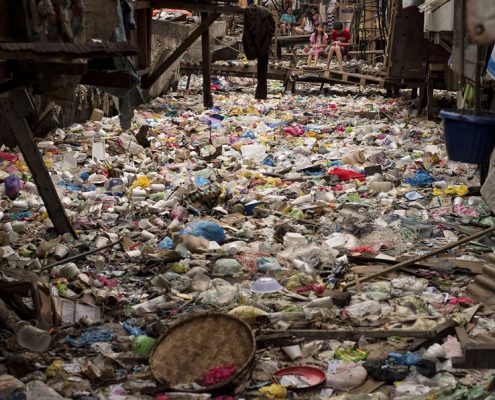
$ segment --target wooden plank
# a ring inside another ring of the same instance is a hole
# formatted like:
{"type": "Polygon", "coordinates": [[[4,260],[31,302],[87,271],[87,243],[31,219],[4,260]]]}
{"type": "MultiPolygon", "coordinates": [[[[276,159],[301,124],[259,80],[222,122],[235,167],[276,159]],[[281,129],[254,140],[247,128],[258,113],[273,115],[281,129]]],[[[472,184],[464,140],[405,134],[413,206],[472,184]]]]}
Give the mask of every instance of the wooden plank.
{"type": "Polygon", "coordinates": [[[151,73],[150,76],[142,80],[144,80],[142,87],[146,89],[150,88],[160,77],[163,73],[167,71],[172,65],[203,33],[207,31],[209,27],[213,22],[219,18],[220,14],[216,13],[212,13],[208,15],[207,20],[202,21],[200,25],[180,44],[178,48],[151,73]]]}
{"type": "Polygon", "coordinates": [[[331,330],[300,329],[298,330],[293,329],[285,331],[273,330],[260,330],[257,339],[260,342],[267,342],[279,340],[286,340],[291,338],[295,339],[300,338],[315,340],[342,339],[346,339],[357,338],[361,336],[369,338],[386,338],[394,336],[416,338],[435,338],[439,332],[455,325],[454,321],[447,321],[446,323],[440,324],[434,329],[430,330],[420,330],[400,329],[384,330],[386,329],[375,330],[363,328],[331,330]]]}
{"type": "Polygon", "coordinates": [[[166,8],[186,10],[195,11],[216,13],[225,14],[244,14],[246,10],[238,6],[229,6],[221,4],[218,4],[218,2],[197,2],[189,0],[184,0],[180,1],[176,0],[150,0],[151,8],[166,8]]]}

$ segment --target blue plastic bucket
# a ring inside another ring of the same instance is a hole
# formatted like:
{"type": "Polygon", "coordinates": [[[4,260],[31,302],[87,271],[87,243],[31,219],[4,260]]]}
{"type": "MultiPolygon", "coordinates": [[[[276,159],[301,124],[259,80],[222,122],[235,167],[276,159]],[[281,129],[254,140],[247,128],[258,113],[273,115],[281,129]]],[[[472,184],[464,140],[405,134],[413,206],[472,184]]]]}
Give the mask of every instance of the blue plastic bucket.
{"type": "Polygon", "coordinates": [[[450,160],[467,163],[480,164],[488,164],[492,151],[495,146],[495,113],[485,113],[480,116],[476,116],[469,110],[443,110],[439,113],[443,120],[446,146],[448,155],[450,160]]]}

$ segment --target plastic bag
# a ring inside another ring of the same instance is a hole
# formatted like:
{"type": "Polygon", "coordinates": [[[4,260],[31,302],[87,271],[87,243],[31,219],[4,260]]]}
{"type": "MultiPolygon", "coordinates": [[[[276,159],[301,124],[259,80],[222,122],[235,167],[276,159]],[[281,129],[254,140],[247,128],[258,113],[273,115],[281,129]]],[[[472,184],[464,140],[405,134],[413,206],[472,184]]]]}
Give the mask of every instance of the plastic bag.
{"type": "Polygon", "coordinates": [[[214,276],[227,277],[237,277],[242,275],[242,266],[237,260],[233,259],[220,259],[215,262],[212,272],[214,276]]]}
{"type": "Polygon", "coordinates": [[[337,390],[350,390],[363,384],[367,377],[367,372],[360,364],[352,362],[347,362],[340,360],[330,362],[328,368],[326,376],[326,384],[327,386],[337,390]]]}
{"type": "Polygon", "coordinates": [[[261,272],[278,271],[283,270],[281,266],[275,258],[265,258],[263,257],[256,260],[256,262],[258,267],[258,271],[261,272]]]}
{"type": "Polygon", "coordinates": [[[148,177],[144,176],[141,176],[132,184],[131,189],[134,189],[138,187],[145,188],[146,188],[150,187],[151,183],[150,179],[148,177]]]}
{"type": "Polygon", "coordinates": [[[199,221],[188,224],[179,234],[184,235],[201,236],[210,241],[215,241],[220,244],[225,241],[225,233],[224,229],[217,224],[212,222],[206,221],[199,221]]]}
{"type": "Polygon", "coordinates": [[[360,181],[364,181],[365,180],[365,176],[361,174],[351,170],[347,170],[340,168],[334,168],[330,170],[329,170],[328,174],[333,175],[337,175],[341,181],[349,180],[351,179],[355,179],[360,181]]]}
{"type": "Polygon", "coordinates": [[[403,290],[409,292],[424,292],[429,282],[425,279],[420,278],[420,279],[413,277],[403,277],[401,278],[393,279],[391,282],[394,289],[403,290]]]}
{"type": "Polygon", "coordinates": [[[21,189],[21,184],[20,180],[18,176],[14,174],[13,174],[9,176],[4,180],[5,192],[5,193],[11,200],[15,200],[19,195],[19,193],[21,189]]]}
{"type": "Polygon", "coordinates": [[[417,170],[415,174],[414,178],[408,178],[405,180],[405,184],[406,183],[413,186],[427,186],[436,180],[427,172],[423,170],[417,170]]]}
{"type": "Polygon", "coordinates": [[[444,350],[445,354],[445,357],[449,359],[453,358],[462,357],[463,355],[462,345],[461,344],[456,337],[452,336],[448,336],[446,340],[442,346],[444,350]]]}
{"type": "Polygon", "coordinates": [[[158,248],[160,249],[169,250],[173,249],[173,240],[169,237],[165,237],[165,238],[161,240],[158,244],[158,248]]]}
{"type": "Polygon", "coordinates": [[[216,278],[210,282],[210,288],[202,293],[201,294],[198,299],[205,304],[214,305],[218,306],[230,304],[237,298],[238,294],[238,288],[231,285],[227,282],[222,279],[216,278]]]}
{"type": "Polygon", "coordinates": [[[346,309],[347,312],[350,316],[352,318],[360,319],[367,316],[372,316],[379,317],[381,314],[381,305],[376,301],[370,300],[359,303],[356,303],[348,306],[346,309]]]}

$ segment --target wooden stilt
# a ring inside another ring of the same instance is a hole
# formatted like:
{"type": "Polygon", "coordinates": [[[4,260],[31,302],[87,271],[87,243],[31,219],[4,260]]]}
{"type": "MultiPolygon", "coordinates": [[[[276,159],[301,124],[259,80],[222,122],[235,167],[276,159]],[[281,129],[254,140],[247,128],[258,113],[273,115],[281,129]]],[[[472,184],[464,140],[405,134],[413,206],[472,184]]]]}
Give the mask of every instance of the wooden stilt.
{"type": "MultiPolygon", "coordinates": [[[[211,65],[210,46],[209,29],[207,28],[202,34],[202,59],[203,81],[203,93],[204,105],[207,109],[213,107],[213,100],[211,92],[211,65]]],[[[208,13],[202,11],[201,15],[202,23],[206,23],[208,19],[208,13]]]]}
{"type": "Polygon", "coordinates": [[[65,212],[54,185],[49,172],[46,167],[43,159],[33,139],[33,135],[26,119],[33,112],[34,107],[28,94],[25,89],[16,89],[7,96],[1,98],[0,106],[10,126],[15,133],[19,148],[25,161],[29,168],[53,225],[59,234],[69,233],[76,237],[75,232],[65,212]]]}

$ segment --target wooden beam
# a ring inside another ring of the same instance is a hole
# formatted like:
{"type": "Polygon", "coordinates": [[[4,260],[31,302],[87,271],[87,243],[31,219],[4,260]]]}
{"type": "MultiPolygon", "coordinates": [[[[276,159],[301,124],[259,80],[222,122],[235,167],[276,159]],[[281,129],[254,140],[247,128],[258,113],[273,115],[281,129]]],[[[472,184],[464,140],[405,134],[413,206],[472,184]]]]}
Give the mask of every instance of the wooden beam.
{"type": "Polygon", "coordinates": [[[152,10],[144,8],[136,10],[135,15],[137,23],[137,44],[140,50],[137,68],[141,69],[145,69],[151,65],[151,53],[152,31],[152,10]]]}
{"type": "MultiPolygon", "coordinates": [[[[211,63],[210,46],[210,42],[209,29],[205,29],[207,30],[202,33],[201,43],[202,41],[202,64],[203,86],[203,96],[204,104],[205,108],[209,108],[213,107],[213,100],[211,92],[211,63]]],[[[208,19],[208,12],[202,12],[201,17],[202,23],[205,23],[208,19]]]]}
{"type": "Polygon", "coordinates": [[[19,148],[36,184],[37,188],[53,224],[56,230],[59,235],[69,233],[76,237],[75,232],[66,214],[48,170],[45,165],[44,161],[33,139],[32,133],[26,118],[30,116],[34,110],[34,106],[30,98],[25,89],[17,89],[10,92],[8,96],[0,97],[0,107],[15,135],[19,148]]]}
{"type": "Polygon", "coordinates": [[[131,88],[134,84],[131,74],[127,72],[123,71],[107,71],[103,70],[89,69],[86,74],[82,76],[80,83],[83,84],[89,85],[106,87],[125,88],[131,88]]]}
{"type": "Polygon", "coordinates": [[[374,329],[358,328],[352,329],[326,330],[306,329],[281,331],[275,330],[260,330],[257,337],[257,342],[272,342],[280,340],[293,340],[298,338],[316,340],[341,339],[346,339],[357,338],[363,336],[366,338],[386,338],[394,336],[416,338],[435,338],[441,332],[455,326],[455,322],[450,320],[440,324],[435,329],[429,330],[391,329],[393,330],[379,329],[374,329]]]}
{"type": "Polygon", "coordinates": [[[224,14],[241,14],[245,13],[246,9],[236,6],[222,5],[217,2],[199,2],[188,0],[184,0],[180,1],[176,0],[151,0],[150,3],[153,8],[165,8],[186,10],[195,11],[206,12],[210,12],[224,14]]]}
{"type": "Polygon", "coordinates": [[[167,71],[170,67],[203,33],[208,31],[209,26],[221,15],[217,13],[212,13],[208,15],[208,16],[179,46],[171,55],[150,74],[147,78],[143,77],[143,83],[142,87],[146,89],[150,88],[160,77],[163,73],[167,71]]]}

